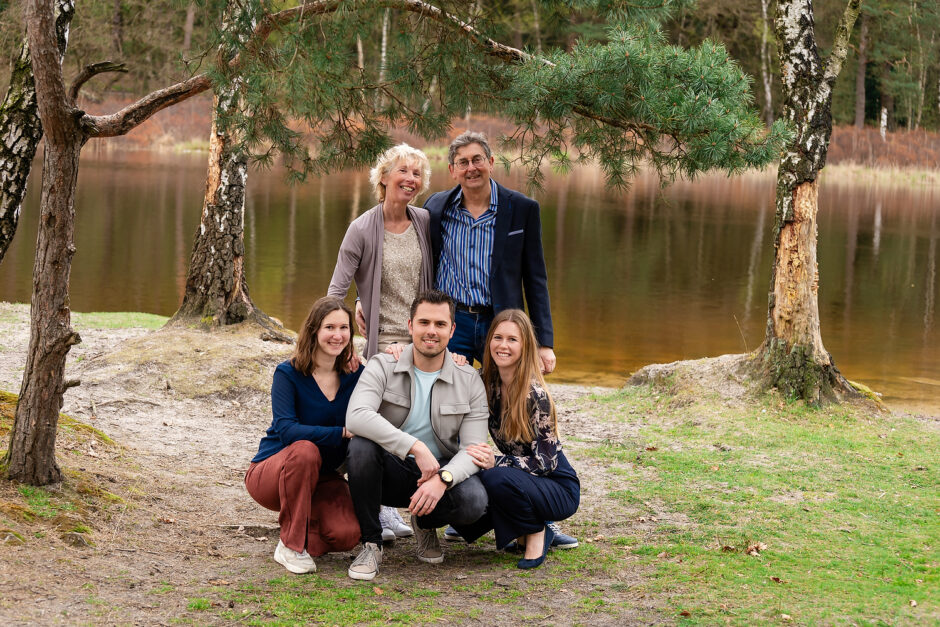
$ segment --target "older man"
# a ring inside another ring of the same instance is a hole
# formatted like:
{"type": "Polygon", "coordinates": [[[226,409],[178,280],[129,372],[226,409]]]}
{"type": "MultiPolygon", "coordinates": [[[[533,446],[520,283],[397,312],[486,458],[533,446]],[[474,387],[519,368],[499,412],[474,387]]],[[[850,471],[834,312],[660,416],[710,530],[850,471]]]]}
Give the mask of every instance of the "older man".
{"type": "MultiPolygon", "coordinates": [[[[527,309],[534,326],[543,373],[551,373],[556,367],[553,329],[541,233],[540,208],[537,202],[516,191],[501,186],[491,178],[495,161],[485,135],[468,130],[455,138],[448,149],[449,173],[458,186],[430,196],[424,205],[430,214],[430,236],[435,266],[435,287],[451,296],[456,302],[456,329],[450,350],[482,363],[486,336],[495,313],[508,308],[527,309]]],[[[555,536],[553,548],[573,548],[578,546],[577,539],[562,532],[556,523],[551,523],[555,536]]],[[[460,535],[449,527],[445,533],[446,540],[460,540],[460,535]]]]}

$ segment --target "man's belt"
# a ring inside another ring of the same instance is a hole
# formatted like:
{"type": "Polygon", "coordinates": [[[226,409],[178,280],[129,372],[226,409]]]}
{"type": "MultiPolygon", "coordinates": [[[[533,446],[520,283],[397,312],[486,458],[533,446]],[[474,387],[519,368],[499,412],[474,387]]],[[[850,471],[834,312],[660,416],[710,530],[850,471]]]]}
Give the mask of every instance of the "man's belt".
{"type": "Polygon", "coordinates": [[[456,309],[462,311],[475,315],[493,315],[493,308],[489,305],[467,305],[460,303],[455,303],[456,309]]]}

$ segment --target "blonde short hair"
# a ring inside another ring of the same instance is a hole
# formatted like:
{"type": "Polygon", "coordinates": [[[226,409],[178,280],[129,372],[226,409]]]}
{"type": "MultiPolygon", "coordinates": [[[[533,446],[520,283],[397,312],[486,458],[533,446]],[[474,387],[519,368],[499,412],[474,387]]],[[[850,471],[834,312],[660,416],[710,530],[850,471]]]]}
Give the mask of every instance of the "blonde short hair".
{"type": "Polygon", "coordinates": [[[421,150],[412,147],[404,142],[387,150],[378,157],[376,164],[370,171],[370,182],[373,187],[374,194],[379,201],[385,201],[385,186],[381,181],[382,177],[387,175],[397,163],[404,162],[408,165],[417,165],[420,169],[422,174],[419,188],[416,192],[416,197],[428,189],[431,174],[431,170],[428,158],[421,150]]]}

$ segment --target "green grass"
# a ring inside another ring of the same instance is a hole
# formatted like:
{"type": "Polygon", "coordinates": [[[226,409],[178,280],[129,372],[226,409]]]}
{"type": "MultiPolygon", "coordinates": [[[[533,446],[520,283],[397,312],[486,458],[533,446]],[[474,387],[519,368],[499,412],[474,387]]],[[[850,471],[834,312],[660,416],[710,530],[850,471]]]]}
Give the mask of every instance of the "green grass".
{"type": "Polygon", "coordinates": [[[84,313],[72,312],[72,321],[77,330],[81,331],[82,328],[102,328],[107,329],[134,328],[159,329],[168,321],[168,317],[145,313],[135,312],[96,312],[84,313]]]}
{"type": "Polygon", "coordinates": [[[653,573],[646,585],[652,594],[666,594],[673,601],[678,619],[686,622],[779,623],[784,614],[801,624],[924,624],[937,620],[940,600],[940,536],[938,486],[940,482],[940,439],[936,430],[912,420],[845,407],[817,411],[770,396],[738,411],[708,400],[683,406],[647,388],[635,388],[598,400],[598,412],[620,422],[644,422],[638,439],[592,445],[586,452],[595,461],[610,467],[613,488],[609,494],[631,518],[652,524],[652,531],[617,537],[614,544],[628,546],[653,573]],[[633,407],[634,415],[623,416],[625,407],[633,407]],[[760,542],[767,548],[747,552],[760,542]]]}
{"type": "Polygon", "coordinates": [[[24,499],[27,507],[29,511],[33,516],[41,518],[53,518],[63,511],[72,511],[76,507],[71,503],[62,501],[53,497],[48,491],[42,488],[28,485],[19,485],[18,490],[24,499]]]}
{"type": "Polygon", "coordinates": [[[350,585],[345,580],[340,584],[320,575],[279,577],[264,583],[223,592],[223,600],[235,602],[243,608],[225,609],[218,614],[225,621],[238,620],[247,624],[288,625],[322,624],[327,625],[407,625],[440,621],[451,622],[445,619],[446,612],[432,603],[437,592],[424,589],[385,583],[378,585],[350,585]]]}

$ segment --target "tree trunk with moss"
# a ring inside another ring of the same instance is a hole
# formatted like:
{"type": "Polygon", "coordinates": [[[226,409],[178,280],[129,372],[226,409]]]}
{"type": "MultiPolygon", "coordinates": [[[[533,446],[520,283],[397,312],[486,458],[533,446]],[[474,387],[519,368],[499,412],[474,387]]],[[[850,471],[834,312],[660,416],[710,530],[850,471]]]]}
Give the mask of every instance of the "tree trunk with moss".
{"type": "MultiPolygon", "coordinates": [[[[43,133],[38,111],[28,42],[24,39],[18,56],[14,61],[8,90],[0,109],[0,263],[11,244],[17,228],[32,162],[43,133]]],[[[74,0],[61,0],[56,3],[56,36],[60,62],[66,51],[69,27],[74,13],[74,0]]]]}
{"type": "Polygon", "coordinates": [[[818,199],[818,175],[824,166],[832,130],[832,89],[846,55],[850,33],[859,11],[859,0],[849,0],[839,25],[831,54],[825,62],[820,58],[815,38],[813,10],[811,0],[779,0],[777,8],[775,27],[780,53],[781,76],[783,85],[783,114],[795,130],[795,136],[785,150],[779,166],[776,193],[776,217],[774,231],[775,260],[772,274],[766,335],[760,351],[766,381],[789,397],[798,397],[815,404],[854,393],[853,388],[840,373],[822,341],[818,308],[817,225],[818,199]]]}
{"type": "Polygon", "coordinates": [[[33,0],[27,7],[27,28],[38,111],[46,139],[44,155],[40,218],[33,278],[29,348],[8,450],[3,462],[10,479],[39,486],[61,480],[61,472],[55,460],[54,447],[58,418],[65,389],[76,383],[64,380],[65,360],[71,346],[81,341],[70,325],[68,287],[72,257],[75,251],[73,240],[74,202],[80,152],[86,138],[76,111],[69,103],[62,78],[60,49],[56,42],[55,16],[51,5],[33,0]]]}

